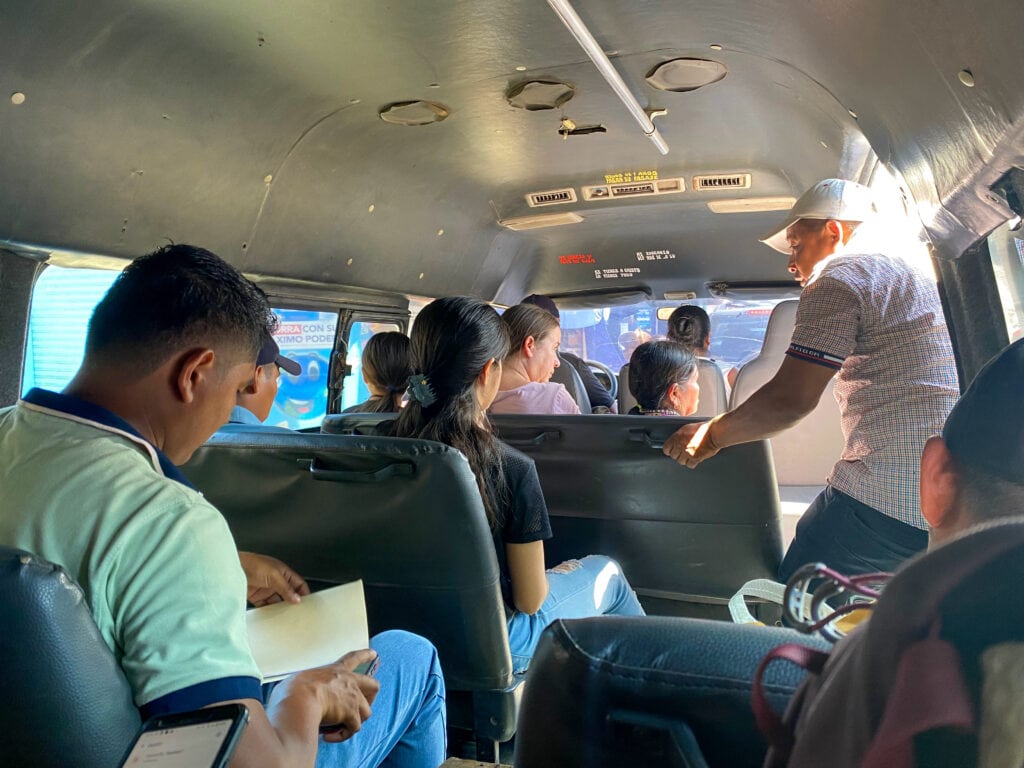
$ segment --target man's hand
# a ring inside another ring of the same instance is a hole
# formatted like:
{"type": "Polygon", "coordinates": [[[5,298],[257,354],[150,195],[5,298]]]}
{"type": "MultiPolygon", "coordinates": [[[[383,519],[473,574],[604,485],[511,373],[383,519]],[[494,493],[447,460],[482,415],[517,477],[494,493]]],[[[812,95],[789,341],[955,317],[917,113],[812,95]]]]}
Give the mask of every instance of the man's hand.
{"type": "Polygon", "coordinates": [[[346,740],[360,730],[363,723],[371,716],[371,706],[379,690],[379,683],[371,677],[354,673],[355,667],[372,661],[378,656],[374,650],[366,649],[348,653],[333,664],[304,671],[286,679],[273,690],[270,707],[292,696],[302,695],[301,690],[311,693],[322,705],[321,731],[325,742],[340,742],[346,740]]]}
{"type": "Polygon", "coordinates": [[[300,602],[301,596],[310,594],[310,588],[301,576],[280,560],[269,556],[239,551],[239,558],[247,579],[247,601],[256,606],[262,606],[284,601],[295,603],[300,602]]]}
{"type": "Polygon", "coordinates": [[[694,468],[706,459],[716,455],[720,449],[713,441],[710,436],[710,430],[715,420],[709,422],[686,424],[678,430],[665,441],[663,448],[663,453],[684,466],[694,468]]]}

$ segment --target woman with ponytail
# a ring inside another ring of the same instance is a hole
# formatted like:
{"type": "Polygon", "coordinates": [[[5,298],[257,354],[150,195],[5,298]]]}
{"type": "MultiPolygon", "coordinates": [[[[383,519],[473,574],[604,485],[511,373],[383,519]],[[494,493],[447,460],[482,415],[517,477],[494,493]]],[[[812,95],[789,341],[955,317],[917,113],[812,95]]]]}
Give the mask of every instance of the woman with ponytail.
{"type": "Polygon", "coordinates": [[[413,373],[410,379],[409,402],[395,422],[394,435],[439,441],[460,450],[467,458],[477,480],[495,542],[503,596],[508,609],[508,630],[514,670],[525,671],[544,627],[556,618],[578,618],[608,614],[643,615],[643,610],[616,562],[604,556],[588,556],[545,571],[543,541],[552,535],[546,506],[533,460],[496,439],[486,414],[499,389],[503,360],[510,350],[506,327],[492,307],[471,297],[452,297],[435,300],[419,313],[410,336],[413,373]]]}
{"type": "Polygon", "coordinates": [[[707,358],[709,353],[711,324],[709,316],[705,310],[698,306],[692,305],[682,305],[673,311],[667,322],[667,335],[668,339],[681,345],[689,350],[698,357],[707,358]]]}
{"type": "Polygon", "coordinates": [[[355,406],[345,409],[344,413],[384,413],[400,411],[411,371],[409,357],[409,338],[400,332],[382,332],[373,335],[366,343],[361,359],[362,375],[371,395],[369,399],[355,406]]]}

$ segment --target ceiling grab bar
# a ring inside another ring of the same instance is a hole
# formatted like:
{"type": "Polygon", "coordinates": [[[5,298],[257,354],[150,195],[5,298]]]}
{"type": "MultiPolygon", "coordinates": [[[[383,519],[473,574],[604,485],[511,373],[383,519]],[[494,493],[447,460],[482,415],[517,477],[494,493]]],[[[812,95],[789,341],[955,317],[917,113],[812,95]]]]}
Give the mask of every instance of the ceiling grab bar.
{"type": "Polygon", "coordinates": [[[655,145],[661,154],[668,155],[669,148],[648,114],[637,101],[601,47],[572,7],[569,0],[546,0],[572,34],[626,107],[640,125],[644,133],[655,145]]]}

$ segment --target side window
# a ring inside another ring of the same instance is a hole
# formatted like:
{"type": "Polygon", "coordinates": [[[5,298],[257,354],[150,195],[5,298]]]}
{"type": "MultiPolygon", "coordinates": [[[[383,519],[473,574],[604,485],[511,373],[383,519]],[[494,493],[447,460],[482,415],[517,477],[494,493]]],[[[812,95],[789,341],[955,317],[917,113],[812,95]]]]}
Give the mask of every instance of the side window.
{"type": "Polygon", "coordinates": [[[36,386],[59,392],[68,384],[80,366],[83,357],[87,326],[93,310],[120,272],[108,270],[62,268],[51,266],[42,271],[34,286],[27,335],[22,389],[23,393],[36,386]]]}
{"type": "Polygon", "coordinates": [[[279,322],[275,337],[283,355],[298,362],[302,369],[297,377],[282,370],[279,382],[279,390],[266,424],[296,429],[319,426],[327,410],[327,390],[330,359],[334,343],[338,317],[336,313],[286,309],[273,309],[279,322]]]}
{"type": "Polygon", "coordinates": [[[359,404],[369,399],[370,394],[362,375],[362,353],[367,340],[376,333],[391,331],[400,331],[401,327],[395,322],[354,321],[350,330],[346,362],[352,372],[345,379],[342,394],[342,410],[359,404]]]}
{"type": "Polygon", "coordinates": [[[1024,230],[1011,231],[1008,222],[996,230],[989,236],[989,249],[1008,333],[1011,342],[1024,338],[1024,230]]]}

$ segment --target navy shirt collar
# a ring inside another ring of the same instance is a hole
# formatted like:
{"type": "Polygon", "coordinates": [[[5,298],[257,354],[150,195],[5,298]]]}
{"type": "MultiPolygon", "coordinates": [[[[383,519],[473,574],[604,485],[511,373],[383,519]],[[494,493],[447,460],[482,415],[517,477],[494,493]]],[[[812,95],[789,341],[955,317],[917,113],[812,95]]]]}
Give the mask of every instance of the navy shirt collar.
{"type": "Polygon", "coordinates": [[[190,482],[162,451],[145,438],[127,422],[107,409],[76,397],[39,388],[33,388],[21,398],[25,402],[50,410],[56,411],[130,434],[152,446],[164,475],[190,488],[195,488],[190,482]]]}

